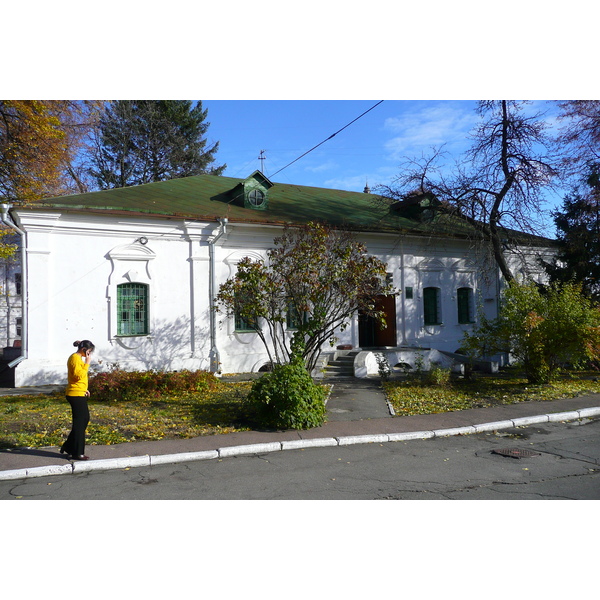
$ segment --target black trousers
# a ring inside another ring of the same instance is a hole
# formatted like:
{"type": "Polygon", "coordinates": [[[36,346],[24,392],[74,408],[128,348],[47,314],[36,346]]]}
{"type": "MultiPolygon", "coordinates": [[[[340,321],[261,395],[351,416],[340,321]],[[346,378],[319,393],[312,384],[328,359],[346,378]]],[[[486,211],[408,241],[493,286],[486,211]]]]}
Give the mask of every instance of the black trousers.
{"type": "Polygon", "coordinates": [[[85,432],[90,419],[87,397],[83,396],[65,396],[72,409],[72,428],[67,439],[64,443],[61,449],[72,456],[80,456],[84,455],[85,445],[85,432]]]}

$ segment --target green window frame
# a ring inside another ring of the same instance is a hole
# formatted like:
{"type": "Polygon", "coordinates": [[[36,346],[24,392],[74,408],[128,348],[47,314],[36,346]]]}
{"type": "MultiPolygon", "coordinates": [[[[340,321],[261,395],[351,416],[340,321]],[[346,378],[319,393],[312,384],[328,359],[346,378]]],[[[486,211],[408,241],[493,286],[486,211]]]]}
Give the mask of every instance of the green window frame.
{"type": "Polygon", "coordinates": [[[425,287],[423,291],[424,325],[437,325],[441,324],[440,290],[440,288],[434,287],[425,287]]]}
{"type": "Polygon", "coordinates": [[[463,287],[457,289],[457,300],[458,320],[459,324],[469,324],[474,322],[473,313],[473,288],[463,287]]]}
{"type": "MultiPolygon", "coordinates": [[[[256,319],[245,318],[241,315],[236,303],[236,308],[234,314],[234,328],[235,332],[256,332],[258,328],[256,325],[256,319]]],[[[239,297],[241,304],[242,297],[236,295],[236,301],[239,297]]]]}
{"type": "Polygon", "coordinates": [[[149,308],[148,304],[149,292],[149,287],[147,284],[133,283],[125,283],[117,286],[117,335],[122,337],[148,335],[149,331],[149,308]]]}
{"type": "Polygon", "coordinates": [[[236,312],[234,316],[234,327],[236,332],[254,332],[258,329],[253,324],[253,322],[244,318],[238,313],[236,312]]]}
{"type": "Polygon", "coordinates": [[[296,330],[303,324],[307,323],[308,319],[308,313],[304,312],[300,313],[292,302],[289,302],[287,306],[286,319],[286,326],[288,330],[296,330]]]}

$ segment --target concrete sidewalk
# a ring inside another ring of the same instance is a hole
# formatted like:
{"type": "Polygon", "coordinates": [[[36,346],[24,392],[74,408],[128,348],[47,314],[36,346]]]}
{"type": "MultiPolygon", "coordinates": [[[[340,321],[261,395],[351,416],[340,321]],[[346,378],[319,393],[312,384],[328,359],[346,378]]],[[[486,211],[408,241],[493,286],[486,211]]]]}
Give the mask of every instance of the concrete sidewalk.
{"type": "Polygon", "coordinates": [[[130,442],[108,446],[87,446],[86,451],[91,460],[82,462],[70,461],[60,454],[57,447],[15,449],[0,451],[0,480],[18,479],[63,474],[74,474],[96,470],[119,469],[189,461],[202,460],[314,447],[334,446],[361,443],[381,443],[485,432],[541,423],[567,421],[600,416],[600,394],[545,402],[526,402],[489,408],[407,417],[393,417],[377,380],[336,380],[328,404],[328,420],[323,426],[305,431],[251,431],[184,439],[130,442]]]}

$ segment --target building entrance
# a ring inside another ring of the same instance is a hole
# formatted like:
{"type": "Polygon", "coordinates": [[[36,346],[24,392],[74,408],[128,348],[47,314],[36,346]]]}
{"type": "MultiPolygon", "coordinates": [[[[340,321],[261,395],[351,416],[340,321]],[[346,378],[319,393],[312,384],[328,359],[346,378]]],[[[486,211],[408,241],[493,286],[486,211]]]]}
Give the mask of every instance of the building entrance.
{"type": "Polygon", "coordinates": [[[396,300],[395,296],[378,296],[376,302],[376,310],[382,310],[385,314],[386,327],[381,329],[374,318],[359,313],[359,346],[363,348],[387,346],[392,347],[397,347],[396,330],[396,300]]]}

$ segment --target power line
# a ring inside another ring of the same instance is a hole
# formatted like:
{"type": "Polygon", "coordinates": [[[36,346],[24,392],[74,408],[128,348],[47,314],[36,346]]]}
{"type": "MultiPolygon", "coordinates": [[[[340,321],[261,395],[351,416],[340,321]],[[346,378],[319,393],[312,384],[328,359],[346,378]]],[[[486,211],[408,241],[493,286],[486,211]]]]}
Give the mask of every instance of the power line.
{"type": "Polygon", "coordinates": [[[378,102],[353,120],[321,142],[300,156],[277,171],[270,176],[271,178],[283,170],[296,162],[320,146],[334,137],[339,133],[345,129],[365,115],[376,107],[383,102],[383,100],[378,102]]]}

